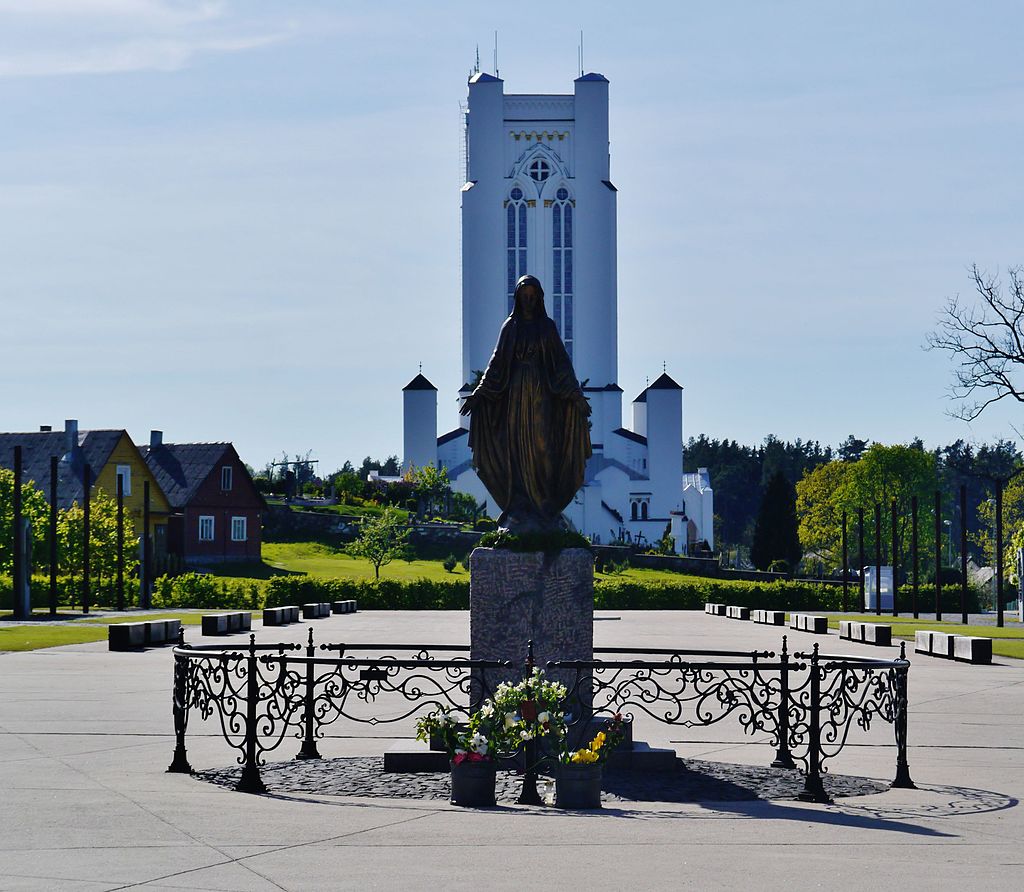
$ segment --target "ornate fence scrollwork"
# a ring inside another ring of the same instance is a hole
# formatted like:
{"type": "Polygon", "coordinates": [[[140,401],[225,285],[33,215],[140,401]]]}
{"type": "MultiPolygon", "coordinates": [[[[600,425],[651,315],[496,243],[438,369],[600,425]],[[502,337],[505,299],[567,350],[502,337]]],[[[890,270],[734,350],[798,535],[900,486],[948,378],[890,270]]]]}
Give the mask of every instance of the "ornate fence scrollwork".
{"type": "MultiPolygon", "coordinates": [[[[894,787],[912,787],[907,758],[907,684],[909,667],[904,648],[896,661],[820,654],[816,644],[811,654],[789,654],[785,636],[779,656],[770,651],[733,652],[704,650],[596,648],[593,661],[552,661],[547,666],[571,677],[567,699],[575,711],[568,721],[576,740],[587,734],[591,722],[617,712],[631,720],[642,714],[661,723],[688,728],[710,726],[730,718],[747,734],[766,734],[775,752],[773,767],[803,767],[805,779],[801,800],[830,802],[822,780],[826,762],[839,754],[854,727],[867,731],[875,720],[893,724],[898,754],[894,787]]],[[[329,726],[340,720],[371,725],[400,722],[441,709],[468,716],[492,691],[497,681],[531,670],[532,650],[522,664],[470,659],[468,647],[372,644],[323,644],[317,649],[310,629],[307,644],[256,645],[254,635],[242,650],[219,645],[187,646],[182,633],[174,653],[173,715],[176,746],[169,772],[191,772],[185,745],[190,710],[206,721],[214,716],[243,768],[237,790],[263,792],[260,770],[266,753],[278,747],[289,733],[302,741],[296,759],[321,758],[317,743],[329,726]]]]}

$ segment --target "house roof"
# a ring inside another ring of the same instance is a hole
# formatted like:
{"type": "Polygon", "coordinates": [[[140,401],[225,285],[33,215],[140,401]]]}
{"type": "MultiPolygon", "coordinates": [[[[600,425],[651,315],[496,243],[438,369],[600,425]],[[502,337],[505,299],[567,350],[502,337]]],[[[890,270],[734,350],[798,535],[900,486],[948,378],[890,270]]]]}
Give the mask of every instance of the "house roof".
{"type": "Polygon", "coordinates": [[[437,445],[440,446],[445,444],[461,436],[468,435],[469,431],[467,429],[459,427],[442,435],[437,440],[437,445]]]}
{"type": "Polygon", "coordinates": [[[642,445],[647,445],[647,437],[621,427],[614,430],[613,433],[614,434],[642,445]]]}
{"type": "Polygon", "coordinates": [[[647,399],[647,389],[644,389],[633,401],[633,403],[646,403],[647,399]]]}
{"type": "Polygon", "coordinates": [[[501,79],[482,71],[478,71],[469,78],[469,84],[495,82],[501,82],[501,79]]]}
{"type": "Polygon", "coordinates": [[[660,390],[680,390],[684,389],[667,374],[664,371],[654,382],[649,385],[649,389],[660,390]]]}
{"type": "Polygon", "coordinates": [[[140,450],[156,480],[166,495],[171,507],[177,510],[182,508],[191,501],[203,483],[232,446],[229,442],[207,443],[164,444],[144,447],[140,450]]]}
{"type": "Polygon", "coordinates": [[[437,389],[427,378],[420,373],[403,388],[403,391],[436,391],[437,389]]]}
{"type": "Polygon", "coordinates": [[[54,431],[19,433],[0,433],[0,467],[13,469],[13,451],[16,444],[22,447],[22,470],[24,482],[32,481],[48,497],[50,489],[50,458],[55,455],[58,459],[58,507],[67,508],[74,502],[83,502],[83,481],[85,465],[89,465],[93,482],[107,463],[115,447],[126,432],[122,429],[78,431],[76,448],[68,452],[65,431],[54,431]]]}
{"type": "Polygon", "coordinates": [[[600,73],[594,72],[589,72],[575,79],[577,82],[582,81],[595,81],[608,83],[608,79],[600,73]]]}

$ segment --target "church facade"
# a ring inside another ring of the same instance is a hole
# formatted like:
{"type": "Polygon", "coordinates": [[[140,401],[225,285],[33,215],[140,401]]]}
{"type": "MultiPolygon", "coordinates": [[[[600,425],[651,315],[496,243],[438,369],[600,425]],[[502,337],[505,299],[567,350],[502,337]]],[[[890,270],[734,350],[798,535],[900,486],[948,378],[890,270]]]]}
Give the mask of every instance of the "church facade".
{"type": "MultiPolygon", "coordinates": [[[[670,528],[678,553],[690,553],[697,547],[713,548],[713,493],[706,469],[683,474],[683,390],[665,371],[632,402],[631,428],[623,427],[622,389],[617,382],[616,190],[610,178],[607,78],[593,72],[579,77],[569,95],[506,95],[501,79],[479,71],[470,78],[466,121],[466,181],[462,189],[462,399],[469,394],[492,353],[500,327],[510,312],[515,282],[526,273],[536,276],[544,286],[546,311],[554,320],[591,406],[593,455],[587,466],[585,483],[565,513],[576,529],[600,544],[620,540],[653,544],[670,528]]],[[[495,513],[496,506],[473,471],[466,417],[455,430],[437,436],[437,389],[420,373],[404,389],[404,464],[445,466],[454,489],[469,493],[495,513]]]]}

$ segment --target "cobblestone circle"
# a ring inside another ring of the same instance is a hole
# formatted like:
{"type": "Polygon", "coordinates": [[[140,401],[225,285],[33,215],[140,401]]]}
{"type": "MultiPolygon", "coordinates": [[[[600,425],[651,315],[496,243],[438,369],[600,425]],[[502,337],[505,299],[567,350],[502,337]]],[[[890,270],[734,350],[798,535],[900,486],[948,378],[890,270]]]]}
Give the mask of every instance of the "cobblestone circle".
{"type": "MultiPolygon", "coordinates": [[[[605,771],[602,785],[604,802],[656,802],[685,803],[793,799],[803,787],[803,775],[800,771],[678,759],[672,770],[656,772],[605,771]]],[[[435,800],[449,800],[450,782],[448,773],[385,773],[382,757],[350,757],[268,763],[261,771],[262,778],[270,793],[285,792],[354,797],[435,800]]],[[[885,781],[841,775],[824,775],[825,789],[834,797],[862,796],[882,792],[890,786],[885,781]]],[[[522,784],[522,777],[510,771],[498,771],[496,797],[499,802],[512,803],[518,798],[522,784]]],[[[196,779],[232,788],[240,776],[240,767],[195,772],[196,779]]],[[[552,786],[550,778],[542,777],[540,786],[542,797],[552,786]]]]}

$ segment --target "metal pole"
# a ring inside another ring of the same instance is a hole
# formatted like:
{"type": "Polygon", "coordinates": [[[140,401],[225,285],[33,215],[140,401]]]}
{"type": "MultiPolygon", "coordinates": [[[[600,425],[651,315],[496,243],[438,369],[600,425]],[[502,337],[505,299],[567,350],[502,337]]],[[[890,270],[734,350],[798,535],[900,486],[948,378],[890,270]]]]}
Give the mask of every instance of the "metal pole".
{"type": "Polygon", "coordinates": [[[897,748],[897,766],[896,775],[891,788],[917,789],[910,776],[907,755],[908,707],[908,687],[909,665],[906,661],[905,651],[906,643],[901,641],[901,651],[900,660],[905,665],[894,670],[892,680],[896,687],[896,697],[897,709],[895,725],[895,732],[897,748]]]}
{"type": "Polygon", "coordinates": [[[140,609],[151,609],[151,584],[152,580],[151,567],[152,552],[150,541],[150,482],[145,479],[143,489],[143,564],[140,572],[141,578],[140,609]]]}
{"type": "Polygon", "coordinates": [[[847,529],[848,521],[847,512],[844,510],[842,514],[842,538],[843,572],[842,607],[844,614],[848,609],[848,552],[847,529]]]}
{"type": "Polygon", "coordinates": [[[784,635],[780,659],[780,697],[777,722],[778,746],[776,756],[771,766],[781,768],[794,768],[795,764],[789,748],[789,708],[790,704],[789,683],[789,676],[787,636],[784,635]]]}
{"type": "MultiPolygon", "coordinates": [[[[184,773],[191,774],[193,769],[188,762],[185,741],[188,718],[188,656],[175,653],[173,703],[173,720],[175,732],[175,746],[172,762],[166,771],[170,773],[184,773]]],[[[179,627],[178,648],[185,648],[184,627],[179,627]]]]}
{"type": "Polygon", "coordinates": [[[246,711],[243,771],[235,789],[242,792],[257,793],[267,792],[261,777],[258,763],[258,729],[257,725],[259,693],[258,666],[255,648],[255,636],[251,633],[247,666],[246,711]]]}
{"type": "Polygon", "coordinates": [[[821,703],[820,688],[819,645],[814,643],[810,667],[810,714],[808,718],[808,739],[807,770],[804,787],[797,797],[800,801],[827,803],[832,801],[825,790],[821,777],[820,712],[821,703]]]}
{"type": "Polygon", "coordinates": [[[898,616],[898,612],[897,601],[899,588],[898,579],[898,557],[899,553],[898,532],[898,510],[897,501],[894,497],[891,504],[891,536],[892,558],[892,595],[893,599],[892,614],[894,617],[898,616]]]}
{"type": "Polygon", "coordinates": [[[935,510],[934,514],[935,536],[935,614],[937,622],[942,620],[941,593],[942,584],[941,577],[941,531],[942,527],[941,504],[941,491],[935,490],[935,510]]]}
{"type": "Polygon", "coordinates": [[[315,735],[315,718],[314,714],[315,704],[315,665],[313,661],[316,651],[313,641],[313,630],[311,626],[308,630],[308,643],[306,651],[307,660],[306,667],[305,692],[303,708],[304,734],[302,745],[296,759],[302,760],[322,758],[317,747],[315,735]]]}
{"type": "Polygon", "coordinates": [[[117,474],[117,576],[116,580],[117,598],[117,611],[125,611],[124,582],[124,480],[122,474],[117,474]]]}
{"type": "Polygon", "coordinates": [[[864,519],[864,510],[862,506],[858,510],[859,557],[859,570],[858,574],[859,582],[859,605],[858,610],[862,612],[865,608],[865,580],[864,576],[865,558],[864,519]]]}
{"type": "Polygon", "coordinates": [[[1002,628],[1004,624],[1003,593],[1003,537],[1002,514],[1003,492],[1004,480],[996,480],[996,589],[997,611],[997,627],[1002,628]]]}
{"type": "Polygon", "coordinates": [[[13,588],[12,611],[14,619],[27,620],[31,614],[31,601],[28,606],[28,616],[23,608],[23,591],[27,576],[25,572],[24,536],[22,520],[23,511],[22,498],[22,447],[16,444],[13,451],[14,476],[12,533],[13,537],[13,588]]]}
{"type": "Polygon", "coordinates": [[[881,507],[880,503],[876,503],[874,508],[875,520],[875,571],[876,607],[875,611],[876,615],[881,615],[881,563],[882,559],[881,550],[882,541],[881,522],[881,507]]]}
{"type": "MultiPolygon", "coordinates": [[[[523,784],[520,795],[517,800],[518,804],[542,805],[543,801],[537,788],[538,772],[538,761],[537,742],[534,736],[524,744],[524,767],[523,784]]],[[[534,643],[531,639],[528,643],[528,649],[526,663],[526,671],[527,677],[531,676],[534,666],[534,643]]]]}
{"type": "Polygon", "coordinates": [[[91,533],[90,510],[91,468],[87,463],[83,469],[83,593],[82,600],[84,613],[88,615],[91,600],[90,577],[90,537],[91,533]]]}
{"type": "Polygon", "coordinates": [[[919,618],[918,598],[919,590],[919,557],[918,518],[919,506],[917,496],[913,496],[911,504],[912,508],[912,608],[914,619],[919,618]]]}
{"type": "Polygon", "coordinates": [[[967,485],[961,485],[960,490],[961,547],[961,573],[962,577],[961,588],[961,621],[964,625],[968,624],[967,600],[968,592],[968,581],[967,564],[968,560],[967,539],[967,485]]]}
{"type": "Polygon", "coordinates": [[[58,578],[57,520],[58,516],[57,502],[58,498],[58,485],[59,469],[57,456],[50,456],[50,495],[49,518],[49,611],[51,616],[57,616],[58,596],[57,590],[58,578]]]}

